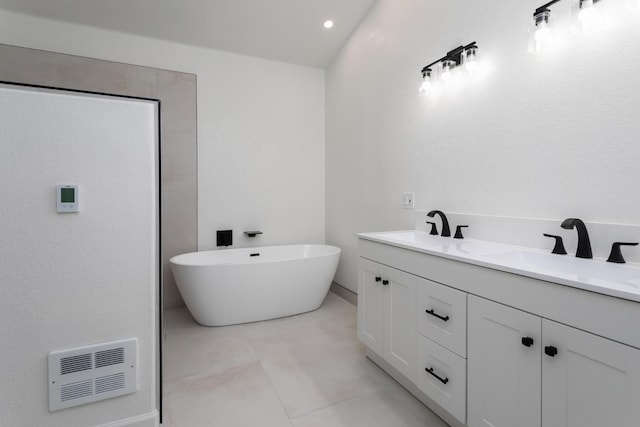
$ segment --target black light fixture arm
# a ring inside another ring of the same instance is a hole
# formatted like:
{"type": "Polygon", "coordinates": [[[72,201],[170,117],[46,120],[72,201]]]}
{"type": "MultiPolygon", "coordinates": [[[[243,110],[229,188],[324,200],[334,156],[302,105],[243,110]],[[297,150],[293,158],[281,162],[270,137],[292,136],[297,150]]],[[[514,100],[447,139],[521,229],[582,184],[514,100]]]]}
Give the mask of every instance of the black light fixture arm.
{"type": "Polygon", "coordinates": [[[543,12],[548,9],[548,7],[552,6],[553,4],[557,3],[562,0],[553,0],[541,6],[535,10],[534,15],[535,16],[543,12]]]}
{"type": "MultiPolygon", "coordinates": [[[[443,61],[448,60],[454,61],[458,66],[462,61],[462,53],[466,50],[472,47],[477,47],[477,43],[478,42],[474,41],[464,46],[460,46],[450,51],[444,56],[433,62],[427,65],[422,68],[421,72],[424,76],[427,72],[431,71],[431,67],[443,61]]],[[[559,1],[561,0],[554,0],[559,1]]]]}

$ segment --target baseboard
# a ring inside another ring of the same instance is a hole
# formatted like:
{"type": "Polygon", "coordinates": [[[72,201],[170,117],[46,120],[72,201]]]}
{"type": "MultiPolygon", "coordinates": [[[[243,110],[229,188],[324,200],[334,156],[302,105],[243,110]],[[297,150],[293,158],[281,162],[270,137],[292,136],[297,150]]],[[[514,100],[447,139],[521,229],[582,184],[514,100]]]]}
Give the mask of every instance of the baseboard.
{"type": "Polygon", "coordinates": [[[100,425],[96,427],[155,427],[159,426],[159,414],[157,410],[152,411],[152,412],[121,420],[120,420],[100,425]]]}
{"type": "Polygon", "coordinates": [[[347,301],[353,305],[357,307],[357,294],[350,290],[342,286],[335,282],[332,282],[330,289],[330,291],[334,293],[347,301]]]}

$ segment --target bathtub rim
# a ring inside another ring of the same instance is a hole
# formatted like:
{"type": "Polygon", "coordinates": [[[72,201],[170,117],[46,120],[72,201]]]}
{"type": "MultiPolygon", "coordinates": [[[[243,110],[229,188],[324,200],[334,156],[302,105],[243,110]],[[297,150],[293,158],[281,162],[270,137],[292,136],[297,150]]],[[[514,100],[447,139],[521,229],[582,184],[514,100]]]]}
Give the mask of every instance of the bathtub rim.
{"type": "Polygon", "coordinates": [[[284,244],[282,245],[274,245],[251,247],[247,247],[223,249],[212,249],[201,251],[196,251],[175,255],[169,259],[169,263],[176,266],[193,267],[218,267],[235,266],[247,264],[261,264],[286,262],[305,259],[309,259],[332,256],[341,254],[342,249],[334,245],[322,244],[284,244]],[[249,262],[199,263],[186,263],[179,258],[187,258],[190,256],[221,252],[258,252],[270,248],[305,247],[310,246],[321,247],[329,249],[327,252],[306,256],[293,256],[277,259],[256,259],[249,262]]]}

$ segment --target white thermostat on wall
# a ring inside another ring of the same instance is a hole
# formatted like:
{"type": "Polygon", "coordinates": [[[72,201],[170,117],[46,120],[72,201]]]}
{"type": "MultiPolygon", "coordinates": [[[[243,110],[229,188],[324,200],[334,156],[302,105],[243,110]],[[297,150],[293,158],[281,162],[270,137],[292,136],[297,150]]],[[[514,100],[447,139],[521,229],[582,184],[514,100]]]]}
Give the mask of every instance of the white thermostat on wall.
{"type": "Polygon", "coordinates": [[[78,185],[57,185],[57,212],[79,212],[78,203],[78,185]]]}

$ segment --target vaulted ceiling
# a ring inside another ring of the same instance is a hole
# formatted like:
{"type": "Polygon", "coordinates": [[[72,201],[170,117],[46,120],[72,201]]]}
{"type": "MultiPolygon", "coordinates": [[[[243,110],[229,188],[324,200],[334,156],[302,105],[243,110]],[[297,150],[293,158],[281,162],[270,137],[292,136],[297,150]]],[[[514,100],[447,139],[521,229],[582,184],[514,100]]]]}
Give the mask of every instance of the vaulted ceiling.
{"type": "Polygon", "coordinates": [[[44,0],[0,0],[0,8],[11,11],[61,21],[197,46],[227,51],[313,67],[325,68],[333,59],[375,0],[44,0]],[[335,22],[333,29],[325,29],[322,24],[328,18],[335,22]]]}

